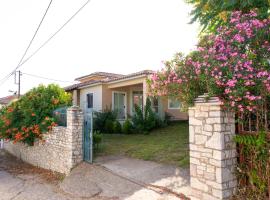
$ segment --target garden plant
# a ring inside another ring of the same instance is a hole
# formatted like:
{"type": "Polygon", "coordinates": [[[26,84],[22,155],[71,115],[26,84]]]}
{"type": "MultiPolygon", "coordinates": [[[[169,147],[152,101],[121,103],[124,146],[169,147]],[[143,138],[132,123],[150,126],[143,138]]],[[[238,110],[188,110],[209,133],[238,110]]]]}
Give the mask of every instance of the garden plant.
{"type": "Polygon", "coordinates": [[[41,85],[37,87],[32,89],[24,95],[17,101],[14,102],[10,105],[0,110],[0,138],[11,141],[14,143],[21,142],[32,146],[36,140],[42,140],[45,133],[52,130],[53,127],[57,125],[53,116],[53,111],[60,107],[71,106],[71,96],[64,91],[63,89],[56,85],[52,84],[47,86],[41,85]]]}

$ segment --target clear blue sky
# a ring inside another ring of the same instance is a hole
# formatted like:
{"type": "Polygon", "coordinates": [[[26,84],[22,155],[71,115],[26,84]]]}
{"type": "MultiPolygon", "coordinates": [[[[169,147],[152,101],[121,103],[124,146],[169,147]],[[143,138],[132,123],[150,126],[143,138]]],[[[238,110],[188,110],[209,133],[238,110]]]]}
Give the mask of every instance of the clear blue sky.
{"type": "MultiPolygon", "coordinates": [[[[191,7],[182,0],[92,0],[73,21],[65,27],[53,40],[28,62],[20,68],[23,72],[63,80],[72,81],[77,77],[97,71],[102,71],[127,74],[145,69],[159,70],[162,66],[161,61],[172,58],[173,54],[179,51],[186,53],[193,49],[197,41],[199,26],[195,24],[188,24],[190,19],[189,14],[191,7]]],[[[0,80],[16,66],[31,38],[50,0],[10,0],[0,2],[0,22],[1,26],[0,39],[0,80]]],[[[43,24],[30,50],[28,56],[65,22],[86,0],[54,0],[43,24]]],[[[23,75],[22,80],[22,93],[41,83],[47,84],[52,82],[23,75]]],[[[0,86],[0,97],[8,95],[8,90],[17,90],[12,77],[5,84],[0,86]]],[[[59,83],[63,86],[68,84],[59,83]]]]}

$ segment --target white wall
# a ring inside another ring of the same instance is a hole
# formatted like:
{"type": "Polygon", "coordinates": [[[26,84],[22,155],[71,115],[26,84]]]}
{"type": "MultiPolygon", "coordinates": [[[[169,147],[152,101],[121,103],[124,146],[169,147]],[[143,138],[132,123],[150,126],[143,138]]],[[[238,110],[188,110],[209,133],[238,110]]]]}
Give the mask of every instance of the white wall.
{"type": "Polygon", "coordinates": [[[96,111],[101,111],[102,109],[102,85],[96,85],[98,86],[94,86],[86,88],[80,90],[80,106],[83,111],[85,111],[86,107],[86,100],[87,102],[86,95],[89,93],[93,93],[93,110],[96,111]]]}

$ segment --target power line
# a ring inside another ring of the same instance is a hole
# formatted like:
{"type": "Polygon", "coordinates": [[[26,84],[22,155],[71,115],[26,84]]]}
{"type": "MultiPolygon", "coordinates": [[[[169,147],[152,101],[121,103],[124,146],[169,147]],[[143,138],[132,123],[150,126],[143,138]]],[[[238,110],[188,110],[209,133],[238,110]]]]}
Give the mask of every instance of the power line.
{"type": "MultiPolygon", "coordinates": [[[[80,7],[64,24],[50,37],[35,51],[20,64],[17,69],[27,62],[29,60],[37,53],[52,39],[69,23],[88,3],[92,0],[87,0],[87,2],[80,7]]],[[[0,83],[0,87],[2,84],[3,83],[0,83]]],[[[6,81],[5,79],[4,83],[6,81]]],[[[10,76],[7,78],[8,79],[10,76]]],[[[12,73],[11,74],[12,76],[12,73]]]]}
{"type": "Polygon", "coordinates": [[[92,0],[89,0],[79,8],[65,23],[50,37],[35,51],[20,64],[19,67],[20,67],[24,64],[30,59],[37,53],[52,39],[68,24],[87,4],[92,0]]]}
{"type": "Polygon", "coordinates": [[[32,76],[33,77],[43,79],[54,81],[58,82],[69,83],[74,83],[74,81],[69,81],[54,79],[50,78],[37,75],[26,73],[21,73],[24,75],[32,76]]]}
{"type": "Polygon", "coordinates": [[[1,85],[11,76],[12,76],[20,66],[29,49],[33,42],[43,22],[46,16],[51,5],[53,0],[50,0],[50,1],[47,7],[37,28],[28,45],[16,68],[10,73],[6,76],[0,81],[0,85],[1,85]]]}

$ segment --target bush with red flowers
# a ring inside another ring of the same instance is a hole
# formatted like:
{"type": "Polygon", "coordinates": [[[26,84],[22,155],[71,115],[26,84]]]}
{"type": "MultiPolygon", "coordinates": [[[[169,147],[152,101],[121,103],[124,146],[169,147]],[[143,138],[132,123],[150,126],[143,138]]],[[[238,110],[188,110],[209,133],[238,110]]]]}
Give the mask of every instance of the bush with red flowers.
{"type": "Polygon", "coordinates": [[[47,86],[41,85],[31,90],[21,97],[18,101],[14,102],[10,105],[0,110],[0,138],[7,140],[13,141],[13,143],[21,142],[32,146],[37,139],[42,141],[43,137],[43,134],[51,130],[55,126],[57,126],[53,117],[53,111],[60,107],[67,106],[71,106],[71,96],[58,86],[53,84],[47,86]]]}

